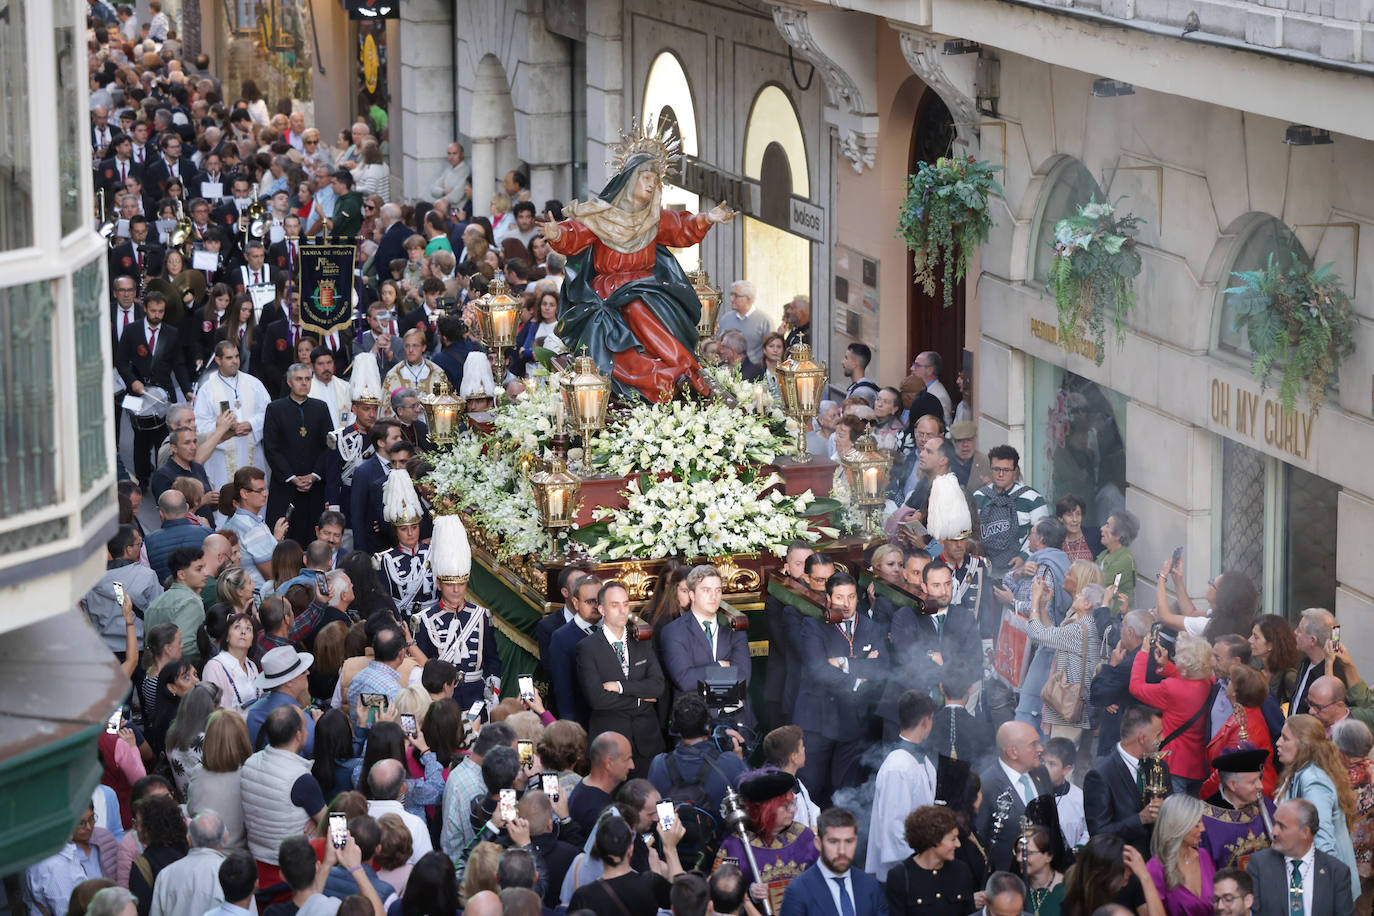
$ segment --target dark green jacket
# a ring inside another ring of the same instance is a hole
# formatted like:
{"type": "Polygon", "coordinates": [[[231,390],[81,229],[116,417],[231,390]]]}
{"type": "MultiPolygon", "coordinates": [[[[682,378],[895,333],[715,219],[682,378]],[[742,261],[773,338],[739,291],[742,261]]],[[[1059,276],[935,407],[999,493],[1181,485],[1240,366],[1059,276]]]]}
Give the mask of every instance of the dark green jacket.
{"type": "Polygon", "coordinates": [[[341,196],[337,201],[333,217],[333,228],[330,237],[349,238],[356,238],[360,233],[363,217],[363,209],[364,197],[361,191],[353,190],[341,196]]]}

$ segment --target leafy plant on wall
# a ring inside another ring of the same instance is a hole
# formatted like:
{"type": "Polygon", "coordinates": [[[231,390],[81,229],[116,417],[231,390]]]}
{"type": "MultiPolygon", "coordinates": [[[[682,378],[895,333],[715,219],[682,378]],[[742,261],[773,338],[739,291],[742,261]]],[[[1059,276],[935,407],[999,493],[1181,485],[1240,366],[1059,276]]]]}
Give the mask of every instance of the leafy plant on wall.
{"type": "Polygon", "coordinates": [[[1097,364],[1101,364],[1105,351],[1106,326],[1109,315],[1119,344],[1124,341],[1127,317],[1134,307],[1134,279],[1140,272],[1142,264],[1134,237],[1142,220],[1132,215],[1117,216],[1114,204],[1091,201],[1078,209],[1078,214],[1060,220],[1055,226],[1054,258],[1050,268],[1048,287],[1056,299],[1059,322],[1059,342],[1066,350],[1073,340],[1091,335],[1096,344],[1097,364]]]}
{"type": "Polygon", "coordinates": [[[920,162],[917,173],[906,179],[906,194],[899,211],[898,231],[915,258],[915,279],[928,295],[935,296],[937,282],[943,282],[943,303],[946,308],[952,304],[954,287],[965,275],[970,252],[987,240],[992,223],[988,205],[989,195],[1002,195],[1002,189],[993,176],[1002,167],[969,157],[940,157],[934,163],[920,162]]]}
{"type": "Polygon", "coordinates": [[[1325,402],[1327,384],[1337,373],[1344,358],[1354,353],[1355,322],[1348,297],[1330,263],[1311,269],[1302,264],[1283,271],[1272,253],[1265,269],[1233,273],[1242,283],[1225,291],[1236,296],[1234,303],[1234,327],[1238,331],[1244,330],[1252,350],[1252,372],[1265,385],[1275,367],[1280,372],[1279,399],[1286,409],[1294,410],[1298,394],[1304,392],[1314,409],[1325,402]]]}

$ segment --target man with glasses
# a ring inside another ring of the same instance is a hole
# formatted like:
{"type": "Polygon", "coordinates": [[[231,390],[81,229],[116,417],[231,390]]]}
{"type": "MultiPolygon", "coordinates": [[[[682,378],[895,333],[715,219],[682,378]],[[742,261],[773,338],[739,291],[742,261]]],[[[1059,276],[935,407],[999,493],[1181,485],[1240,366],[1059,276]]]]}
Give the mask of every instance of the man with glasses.
{"type": "Polygon", "coordinates": [[[87,879],[103,877],[98,851],[92,842],[95,819],[93,804],[88,803],[69,840],[59,851],[29,867],[24,873],[23,892],[30,913],[67,913],[73,891],[87,879]]]}
{"type": "Polygon", "coordinates": [[[973,495],[974,506],[978,514],[977,531],[992,567],[992,574],[999,579],[1007,571],[1017,568],[1025,561],[1029,535],[1036,522],[1049,516],[1049,509],[1043,496],[1033,489],[1019,482],[1019,452],[1009,444],[993,447],[988,453],[993,483],[979,488],[973,495]]]}
{"type": "Polygon", "coordinates": [[[764,339],[772,330],[772,322],[755,304],[756,290],[752,281],[740,280],[731,284],[730,299],[731,309],[721,313],[717,331],[717,339],[726,331],[736,330],[744,335],[746,347],[744,354],[749,362],[756,366],[763,366],[762,348],[764,339]]]}
{"type": "Polygon", "coordinates": [[[1237,868],[1219,870],[1214,874],[1212,884],[1213,891],[1212,900],[1215,916],[1249,916],[1254,902],[1253,881],[1245,871],[1237,868]]]}
{"type": "Polygon", "coordinates": [[[980,773],[983,802],[976,815],[974,833],[983,839],[989,860],[989,868],[998,871],[1011,871],[1014,861],[1016,843],[1021,834],[1021,819],[1030,801],[1052,792],[1048,775],[1041,763],[1042,745],[1040,734],[1034,727],[1024,722],[1012,721],[1003,724],[997,732],[998,759],[980,773]]]}

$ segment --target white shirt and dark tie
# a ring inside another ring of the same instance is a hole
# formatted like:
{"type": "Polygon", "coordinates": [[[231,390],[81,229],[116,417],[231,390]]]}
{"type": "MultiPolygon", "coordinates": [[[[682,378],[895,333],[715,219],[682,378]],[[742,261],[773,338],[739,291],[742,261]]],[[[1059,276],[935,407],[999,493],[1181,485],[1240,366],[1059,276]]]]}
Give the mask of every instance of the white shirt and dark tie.
{"type": "Polygon", "coordinates": [[[622,631],[622,635],[617,639],[608,628],[603,627],[602,631],[608,643],[612,646],[620,665],[623,677],[629,678],[629,671],[628,646],[627,647],[628,631],[622,631]]]}
{"type": "Polygon", "coordinates": [[[129,324],[136,320],[135,308],[131,307],[127,309],[117,306],[116,324],[117,330],[117,339],[122,336],[129,324]]]}
{"type": "Polygon", "coordinates": [[[834,873],[822,863],[818,861],[815,865],[825,877],[827,888],[830,892],[836,911],[842,916],[855,916],[857,910],[855,904],[852,869],[848,869],[842,874],[834,873]]]}
{"type": "Polygon", "coordinates": [[[1299,860],[1284,856],[1285,878],[1289,891],[1289,913],[1294,916],[1301,912],[1302,916],[1312,916],[1312,901],[1315,890],[1314,874],[1315,844],[1312,844],[1299,860]],[[1299,897],[1301,908],[1299,912],[1299,897]]]}
{"type": "Polygon", "coordinates": [[[999,758],[999,763],[1012,787],[1016,790],[1024,806],[1029,804],[1036,796],[1035,785],[1027,773],[1019,773],[999,758]]]}

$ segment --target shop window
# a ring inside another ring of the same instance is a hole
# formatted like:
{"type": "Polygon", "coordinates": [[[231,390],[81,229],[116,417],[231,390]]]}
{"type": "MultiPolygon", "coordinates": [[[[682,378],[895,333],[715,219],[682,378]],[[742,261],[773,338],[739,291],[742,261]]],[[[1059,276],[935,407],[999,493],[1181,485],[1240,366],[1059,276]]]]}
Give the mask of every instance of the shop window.
{"type": "Polygon", "coordinates": [[[1048,282],[1049,271],[1053,258],[1053,247],[1055,227],[1059,220],[1077,214],[1077,209],[1093,200],[1103,201],[1105,196],[1097,181],[1080,160],[1066,156],[1053,167],[1046,181],[1037,210],[1033,248],[1033,277],[1042,284],[1048,282]]]}
{"type": "Polygon", "coordinates": [[[1252,214],[1251,223],[1241,234],[1233,258],[1222,283],[1220,324],[1217,337],[1219,348],[1248,356],[1252,351],[1246,332],[1235,330],[1235,294],[1224,293],[1225,289],[1240,285],[1233,274],[1237,272],[1266,269],[1272,254],[1281,270],[1287,270],[1298,265],[1310,267],[1312,262],[1310,257],[1296,236],[1280,219],[1264,214],[1252,214]]]}
{"type": "Polygon", "coordinates": [[[1060,498],[1073,493],[1084,501],[1083,525],[1085,529],[1098,528],[1112,511],[1125,506],[1126,474],[1125,427],[1127,397],[1055,365],[1037,360],[1033,370],[1033,423],[1028,424],[1032,434],[1032,455],[1023,456],[1023,470],[1032,486],[1041,491],[1051,505],[1060,498]]]}
{"type": "Polygon", "coordinates": [[[28,50],[26,44],[26,0],[0,0],[0,252],[33,245],[31,133],[29,110],[28,50]]]}
{"type": "Polygon", "coordinates": [[[1227,438],[1223,443],[1221,475],[1220,564],[1209,571],[1213,575],[1231,570],[1246,575],[1257,587],[1261,597],[1260,612],[1281,614],[1293,621],[1307,607],[1333,608],[1336,596],[1336,518],[1339,488],[1336,484],[1227,438]]]}
{"type": "Polygon", "coordinates": [[[1283,464],[1286,523],[1279,527],[1285,540],[1284,554],[1286,577],[1285,606],[1292,617],[1309,607],[1322,607],[1334,610],[1336,595],[1336,526],[1338,485],[1294,466],[1283,464]]]}
{"type": "MultiPolygon", "coordinates": [[[[810,197],[810,187],[805,144],[800,122],[790,99],[780,87],[770,85],[764,87],[755,99],[746,127],[743,167],[745,177],[759,181],[769,206],[786,205],[789,196],[810,197]]],[[[743,218],[744,276],[756,285],[756,307],[761,308],[775,325],[780,321],[782,305],[797,295],[810,293],[810,241],[768,222],[748,216],[743,218]]]]}

